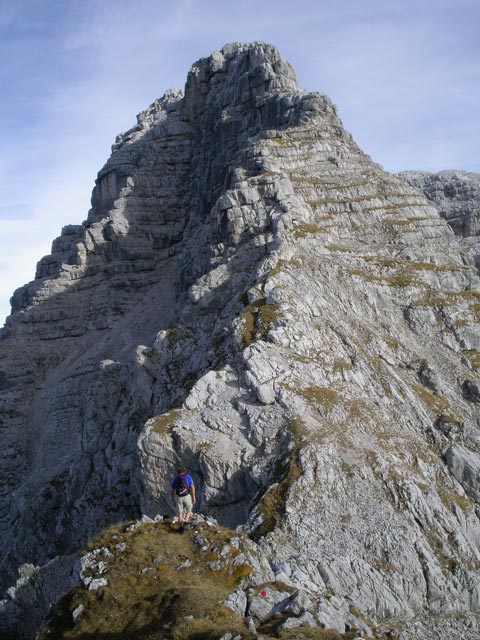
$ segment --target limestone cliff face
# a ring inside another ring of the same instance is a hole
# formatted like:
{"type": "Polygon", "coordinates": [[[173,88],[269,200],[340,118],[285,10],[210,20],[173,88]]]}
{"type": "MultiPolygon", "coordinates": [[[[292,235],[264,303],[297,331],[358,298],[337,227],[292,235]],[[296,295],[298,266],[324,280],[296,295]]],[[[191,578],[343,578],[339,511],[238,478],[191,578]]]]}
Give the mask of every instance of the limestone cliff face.
{"type": "Polygon", "coordinates": [[[460,237],[480,236],[480,175],[473,172],[444,170],[436,174],[416,171],[403,171],[398,175],[406,180],[413,186],[421,190],[431,202],[437,206],[441,214],[449,223],[453,229],[460,237]]]}
{"type": "Polygon", "coordinates": [[[414,187],[420,190],[438,209],[441,215],[445,218],[459,238],[462,245],[466,248],[473,258],[477,267],[480,267],[480,175],[473,172],[444,170],[436,174],[416,171],[405,171],[398,175],[414,187]]]}
{"type": "MultiPolygon", "coordinates": [[[[15,581],[19,563],[45,564],[53,557],[77,552],[86,539],[109,523],[141,513],[152,515],[168,510],[166,486],[177,461],[187,462],[196,481],[202,509],[229,527],[242,526],[251,534],[276,579],[306,591],[314,604],[320,595],[323,609],[310,610],[311,622],[344,629],[353,608],[376,625],[393,620],[418,619],[414,637],[429,638],[426,617],[477,613],[480,599],[480,421],[479,330],[480,282],[473,260],[431,202],[403,179],[386,173],[357,147],[326,96],[299,88],[292,68],[271,45],[230,45],[193,65],[184,92],[171,91],[138,116],[137,126],[117,138],[111,157],[99,174],[86,223],[65,228],[48,257],[40,260],[35,280],[14,293],[12,314],[0,341],[3,456],[0,519],[3,588],[15,581]]],[[[450,637],[475,638],[478,631],[474,617],[467,633],[459,620],[450,637]]]]}

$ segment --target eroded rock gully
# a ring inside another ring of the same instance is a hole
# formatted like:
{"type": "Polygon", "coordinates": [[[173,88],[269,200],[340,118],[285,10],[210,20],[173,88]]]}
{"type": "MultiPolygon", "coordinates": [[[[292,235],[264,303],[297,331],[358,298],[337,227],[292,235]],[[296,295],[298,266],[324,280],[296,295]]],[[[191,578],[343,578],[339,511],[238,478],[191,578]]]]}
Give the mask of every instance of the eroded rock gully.
{"type": "MultiPolygon", "coordinates": [[[[478,637],[480,549],[479,279],[471,250],[465,248],[414,179],[390,175],[361,151],[341,124],[336,108],[325,95],[301,90],[291,67],[270,44],[230,45],[193,65],[184,92],[170,91],[139,115],[136,127],[118,137],[109,160],[99,173],[86,223],[65,227],[49,255],[39,262],[35,280],[13,293],[12,313],[2,334],[0,374],[3,448],[0,511],[2,589],[16,583],[18,566],[31,562],[56,576],[30,606],[38,619],[68,584],[72,560],[89,538],[113,521],[168,511],[166,485],[178,460],[187,463],[198,485],[199,509],[231,527],[248,530],[277,580],[323,599],[323,615],[308,622],[342,629],[354,609],[368,622],[366,630],[397,625],[404,638],[430,638],[448,627],[450,639],[478,637]]],[[[2,624],[18,629],[25,606],[16,589],[0,605],[2,624]]],[[[455,225],[472,228],[473,217],[462,223],[455,213],[455,225]]]]}

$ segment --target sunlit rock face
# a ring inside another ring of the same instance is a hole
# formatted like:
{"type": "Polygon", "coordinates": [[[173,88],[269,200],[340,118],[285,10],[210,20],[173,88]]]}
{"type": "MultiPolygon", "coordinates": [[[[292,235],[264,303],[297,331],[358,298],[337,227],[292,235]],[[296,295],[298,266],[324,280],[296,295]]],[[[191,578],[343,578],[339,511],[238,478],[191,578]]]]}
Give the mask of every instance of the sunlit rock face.
{"type": "Polygon", "coordinates": [[[480,268],[480,175],[472,172],[447,170],[436,173],[413,171],[405,171],[398,175],[423,193],[438,209],[440,213],[447,221],[459,238],[461,243],[468,251],[473,258],[478,268],[480,268]]]}
{"type": "Polygon", "coordinates": [[[398,174],[413,186],[423,191],[427,198],[437,206],[441,214],[449,223],[457,235],[464,237],[480,236],[480,175],[472,172],[447,170],[437,173],[414,171],[405,171],[398,174]]]}
{"type": "MultiPolygon", "coordinates": [[[[403,638],[425,638],[452,613],[460,616],[447,624],[451,638],[476,638],[480,590],[480,355],[480,283],[471,252],[462,245],[418,180],[390,175],[363,153],[345,130],[329,97],[299,88],[291,67],[271,45],[234,43],[192,65],[184,91],[170,91],[139,115],[137,125],[117,138],[110,158],[98,176],[87,221],[66,227],[39,264],[35,280],[15,292],[0,346],[2,469],[0,520],[3,589],[16,582],[19,564],[45,565],[55,557],[78,553],[88,538],[113,521],[170,511],[168,483],[178,462],[186,463],[196,482],[200,510],[227,526],[247,529],[277,579],[320,599],[322,612],[310,612],[314,623],[344,629],[353,611],[360,612],[370,630],[406,623],[403,638]]],[[[11,597],[0,606],[13,619],[11,597]]],[[[61,579],[52,595],[66,588],[61,579]]]]}

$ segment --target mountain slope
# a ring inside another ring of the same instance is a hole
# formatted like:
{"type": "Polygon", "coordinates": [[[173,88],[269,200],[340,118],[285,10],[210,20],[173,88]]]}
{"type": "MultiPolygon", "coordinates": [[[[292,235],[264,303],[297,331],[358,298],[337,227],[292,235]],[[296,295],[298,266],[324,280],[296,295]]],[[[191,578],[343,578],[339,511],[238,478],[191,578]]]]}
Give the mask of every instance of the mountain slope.
{"type": "MultiPolygon", "coordinates": [[[[326,96],[301,90],[290,66],[271,45],[230,45],[193,65],[183,94],[172,90],[139,116],[137,126],[117,139],[111,157],[99,174],[87,222],[66,228],[38,267],[36,280],[14,293],[12,315],[1,337],[2,435],[5,443],[0,517],[4,587],[13,582],[17,565],[77,552],[87,539],[109,523],[146,513],[151,516],[169,510],[167,484],[178,461],[188,464],[197,485],[201,508],[229,527],[243,526],[268,561],[275,579],[319,597],[331,596],[329,617],[340,628],[352,607],[376,625],[388,620],[418,620],[415,638],[427,638],[437,619],[453,614],[467,616],[478,611],[480,554],[480,378],[478,374],[480,283],[475,266],[435,207],[401,178],[387,174],[357,147],[326,96]]],[[[458,619],[459,638],[476,637],[475,618],[470,637],[458,619]]]]}
{"type": "Polygon", "coordinates": [[[473,258],[478,269],[480,261],[480,175],[473,172],[444,170],[436,174],[414,171],[404,171],[398,175],[412,186],[420,190],[438,209],[441,215],[445,218],[459,238],[461,243],[469,252],[473,258]]]}

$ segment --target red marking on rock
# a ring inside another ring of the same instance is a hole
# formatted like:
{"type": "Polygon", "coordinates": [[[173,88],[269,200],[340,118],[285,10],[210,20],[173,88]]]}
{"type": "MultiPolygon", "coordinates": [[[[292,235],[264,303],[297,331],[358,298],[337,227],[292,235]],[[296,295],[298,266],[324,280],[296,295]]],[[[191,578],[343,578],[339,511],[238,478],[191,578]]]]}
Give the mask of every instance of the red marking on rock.
{"type": "Polygon", "coordinates": [[[267,596],[267,592],[264,590],[262,590],[259,595],[263,597],[266,597],[267,596]]]}

